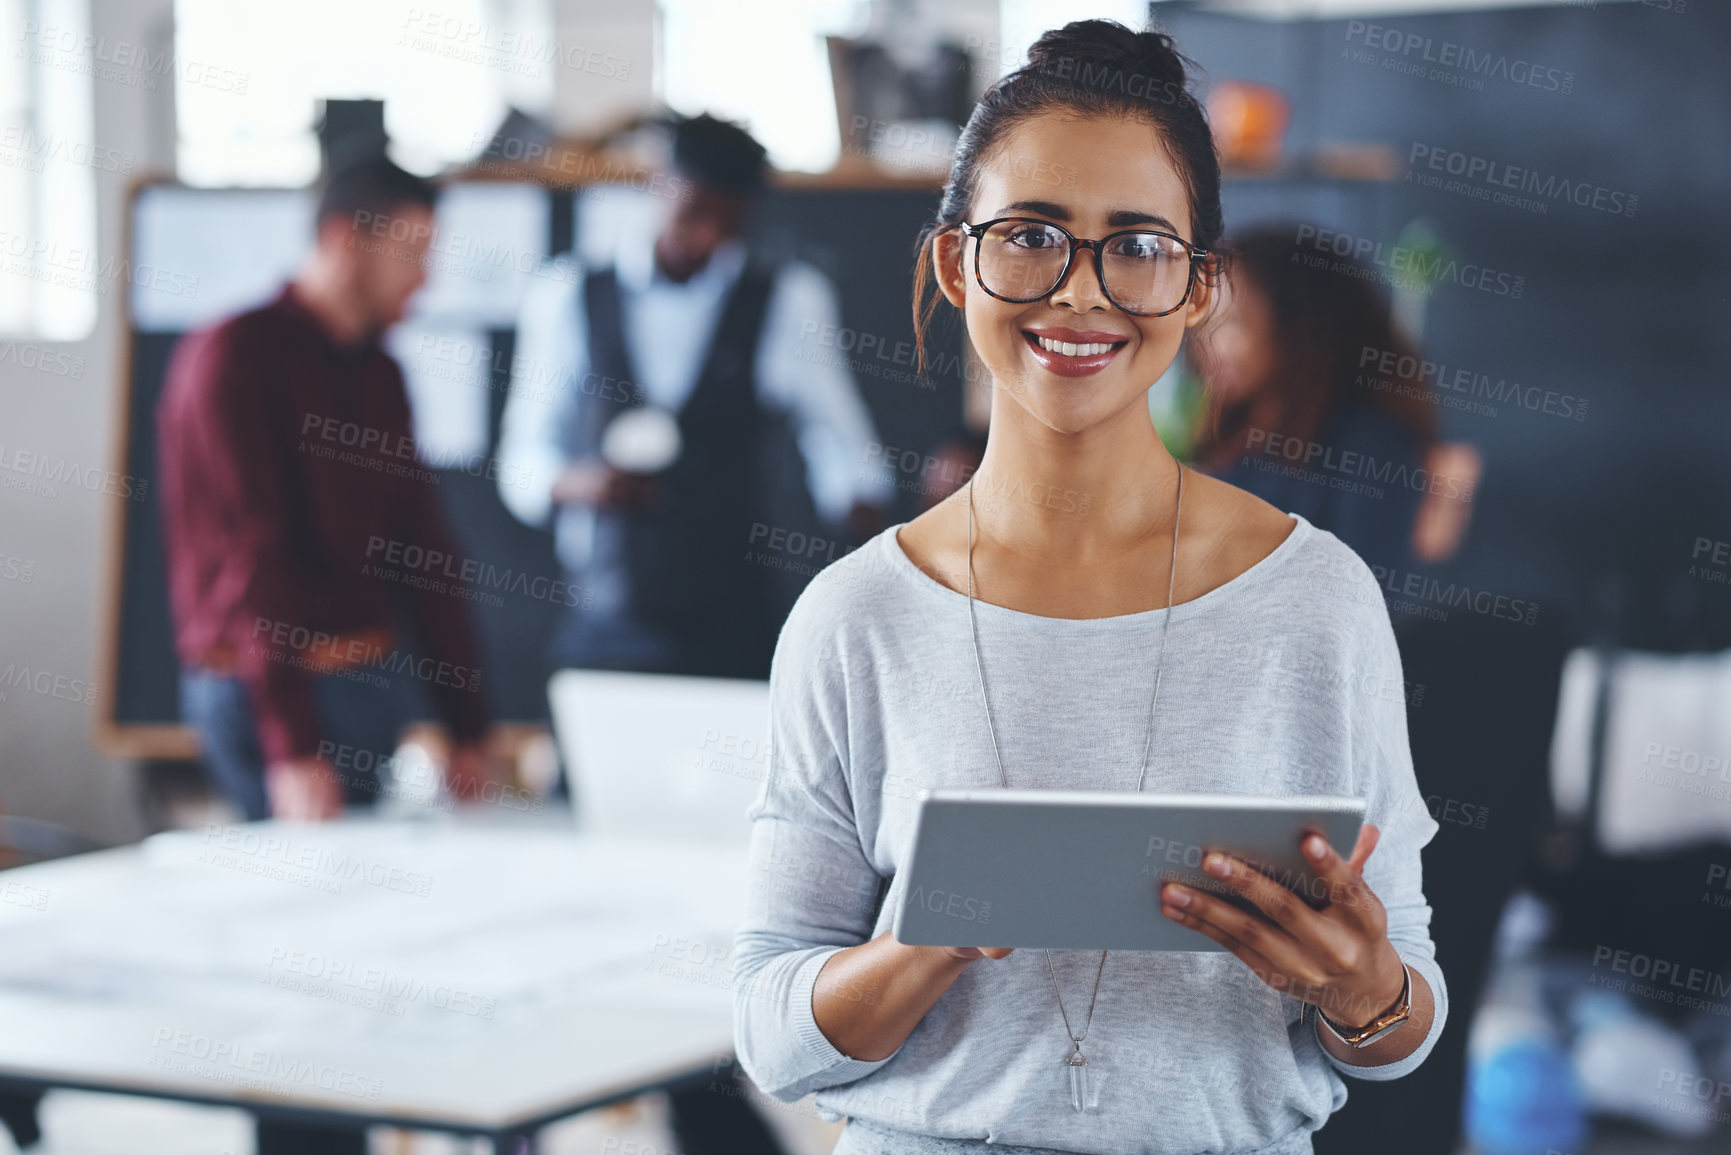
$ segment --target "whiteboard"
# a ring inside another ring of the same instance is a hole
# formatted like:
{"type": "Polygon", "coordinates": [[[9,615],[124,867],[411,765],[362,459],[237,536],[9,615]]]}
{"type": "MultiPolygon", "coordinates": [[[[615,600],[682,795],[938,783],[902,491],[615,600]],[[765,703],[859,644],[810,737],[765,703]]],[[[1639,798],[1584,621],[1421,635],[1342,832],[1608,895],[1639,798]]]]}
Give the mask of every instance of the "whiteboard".
{"type": "MultiPolygon", "coordinates": [[[[187,332],[268,301],[297,270],[311,243],[316,198],[312,190],[221,190],[162,185],[141,190],[134,204],[132,322],[140,332],[187,332]]],[[[410,304],[409,316],[482,328],[513,328],[525,288],[537,277],[567,275],[545,268],[552,205],[547,191],[532,184],[471,182],[449,185],[440,194],[427,262],[428,280],[410,304]]]]}

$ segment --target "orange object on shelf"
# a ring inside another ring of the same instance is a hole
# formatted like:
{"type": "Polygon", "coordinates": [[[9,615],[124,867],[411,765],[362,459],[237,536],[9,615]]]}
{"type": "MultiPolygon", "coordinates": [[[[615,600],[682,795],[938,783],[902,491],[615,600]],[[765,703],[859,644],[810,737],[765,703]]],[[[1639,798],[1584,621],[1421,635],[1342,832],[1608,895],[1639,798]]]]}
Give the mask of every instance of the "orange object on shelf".
{"type": "Polygon", "coordinates": [[[1290,104],[1280,90],[1264,85],[1238,81],[1224,81],[1215,85],[1207,96],[1207,112],[1223,166],[1256,169],[1272,169],[1280,164],[1284,134],[1291,118],[1290,104]]]}

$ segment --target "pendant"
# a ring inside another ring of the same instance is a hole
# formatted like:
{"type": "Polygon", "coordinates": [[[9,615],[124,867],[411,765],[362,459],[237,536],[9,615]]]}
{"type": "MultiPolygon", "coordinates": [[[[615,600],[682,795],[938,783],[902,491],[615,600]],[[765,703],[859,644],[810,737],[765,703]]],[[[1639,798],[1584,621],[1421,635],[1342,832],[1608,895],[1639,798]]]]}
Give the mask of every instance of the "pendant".
{"type": "Polygon", "coordinates": [[[1091,1071],[1088,1060],[1083,1056],[1078,1042],[1065,1060],[1068,1073],[1072,1108],[1079,1112],[1098,1107],[1099,1088],[1103,1077],[1091,1071]]]}

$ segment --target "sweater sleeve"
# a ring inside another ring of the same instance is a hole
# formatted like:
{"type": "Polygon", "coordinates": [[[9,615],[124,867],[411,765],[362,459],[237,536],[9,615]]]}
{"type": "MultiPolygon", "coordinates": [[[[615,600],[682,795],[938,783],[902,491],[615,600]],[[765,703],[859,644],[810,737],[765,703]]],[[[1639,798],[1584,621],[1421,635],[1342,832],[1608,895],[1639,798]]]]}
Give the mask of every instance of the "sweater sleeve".
{"type": "MultiPolygon", "coordinates": [[[[1401,659],[1385,605],[1379,595],[1364,602],[1359,645],[1348,674],[1352,772],[1356,790],[1367,801],[1365,821],[1378,827],[1380,841],[1365,864],[1364,879],[1386,909],[1388,938],[1405,964],[1431,986],[1435,1008],[1430,1030],[1418,1048],[1402,1060],[1377,1066],[1356,1066],[1342,1061],[1321,1047],[1329,1062],[1344,1075],[1370,1081],[1394,1080],[1416,1069],[1433,1049],[1445,1026],[1449,999],[1429,929],[1431,910],[1423,893],[1421,851],[1441,828],[1429,811],[1416,780],[1407,731],[1401,659]]],[[[1366,572],[1364,579],[1374,591],[1374,579],[1366,572]]]]}
{"type": "MultiPolygon", "coordinates": [[[[835,639],[839,622],[822,574],[800,595],[780,635],[771,670],[769,771],[752,806],[747,914],[734,940],[735,1048],[744,1071],[763,1092],[789,1103],[811,1092],[857,1080],[893,1060],[859,1061],[840,1052],[816,1025],[811,999],[819,970],[839,950],[864,943],[871,933],[881,879],[862,849],[849,782],[845,682],[835,639]]],[[[874,993],[863,989],[851,994],[869,1002],[874,993]]]]}

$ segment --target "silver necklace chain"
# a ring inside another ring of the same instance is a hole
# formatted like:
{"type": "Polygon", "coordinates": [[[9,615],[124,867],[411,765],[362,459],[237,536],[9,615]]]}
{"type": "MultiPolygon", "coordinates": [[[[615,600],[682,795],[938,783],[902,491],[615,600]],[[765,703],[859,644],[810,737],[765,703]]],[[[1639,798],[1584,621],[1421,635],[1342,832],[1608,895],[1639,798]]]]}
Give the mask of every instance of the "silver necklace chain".
{"type": "MultiPolygon", "coordinates": [[[[1184,467],[1179,463],[1169,577],[1168,598],[1163,617],[1155,678],[1141,768],[1136,788],[1140,793],[1145,779],[1150,753],[1175,587],[1176,559],[1182,503],[1184,467]]],[[[973,477],[968,482],[968,539],[967,546],[968,604],[970,627],[983,706],[995,758],[1004,788],[1009,786],[999,748],[987,695],[979,644],[975,613],[973,553],[974,539],[974,522],[973,477]]],[[[1067,1034],[1073,1043],[1075,1057],[1079,1057],[1081,1044],[1090,1028],[1107,953],[1102,953],[1082,1034],[1076,1036],[1070,1025],[1056,977],[1050,949],[1045,949],[1045,954],[1050,978],[1067,1034]]]]}

